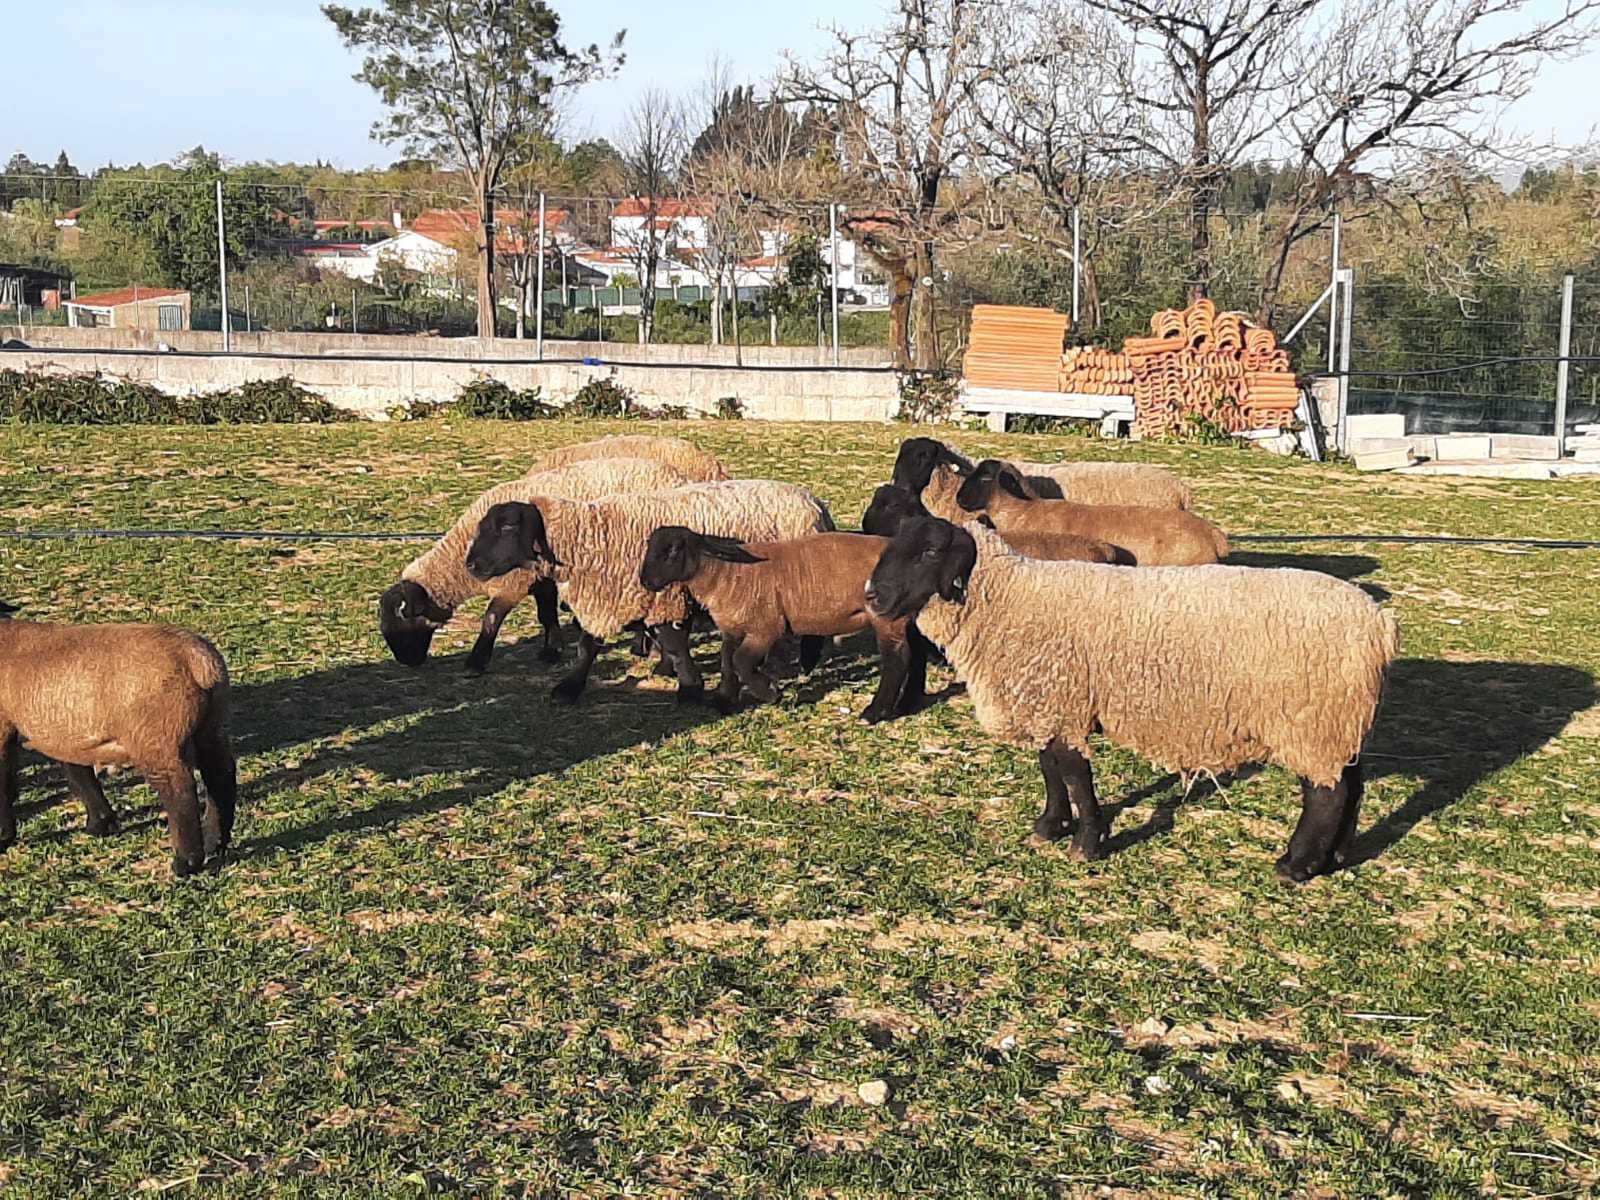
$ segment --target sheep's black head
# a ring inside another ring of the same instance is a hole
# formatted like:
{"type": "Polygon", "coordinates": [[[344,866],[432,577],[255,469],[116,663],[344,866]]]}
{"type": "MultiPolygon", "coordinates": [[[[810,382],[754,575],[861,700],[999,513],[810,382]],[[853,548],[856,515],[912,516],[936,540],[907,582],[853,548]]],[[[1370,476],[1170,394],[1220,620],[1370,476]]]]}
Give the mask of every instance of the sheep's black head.
{"type": "Polygon", "coordinates": [[[426,660],[435,631],[452,617],[452,610],[437,605],[424,586],[412,580],[402,580],[389,588],[379,597],[380,630],[396,660],[410,667],[418,667],[426,660]]]}
{"type": "Polygon", "coordinates": [[[641,586],[652,592],[658,592],[673,584],[686,582],[699,571],[703,559],[709,557],[735,563],[751,564],[765,561],[750,553],[738,539],[701,534],[682,526],[664,526],[655,530],[650,537],[639,577],[641,586]]]}
{"type": "Polygon", "coordinates": [[[862,518],[862,529],[864,533],[877,536],[892,537],[905,520],[917,517],[926,517],[930,515],[916,493],[893,484],[885,484],[875,490],[872,500],[862,518]]]}
{"type": "Polygon", "coordinates": [[[972,468],[971,462],[936,439],[921,437],[905,439],[900,448],[892,476],[892,484],[918,494],[927,487],[937,466],[942,464],[950,466],[959,474],[967,474],[972,468]]]}
{"type": "Polygon", "coordinates": [[[970,534],[947,521],[930,517],[905,520],[880,558],[867,587],[868,608],[887,621],[913,616],[934,596],[957,604],[965,600],[967,583],[977,559],[976,543],[970,534]]]}
{"type": "Polygon", "coordinates": [[[1012,466],[999,460],[987,459],[977,464],[961,485],[956,495],[956,504],[965,511],[978,512],[986,508],[992,501],[997,489],[1018,499],[1028,499],[1021,478],[1012,466]]]}
{"type": "Polygon", "coordinates": [[[466,557],[466,569],[476,579],[486,581],[516,570],[532,567],[540,560],[561,566],[549,542],[542,513],[535,503],[508,502],[493,505],[481,520],[466,557]]]}

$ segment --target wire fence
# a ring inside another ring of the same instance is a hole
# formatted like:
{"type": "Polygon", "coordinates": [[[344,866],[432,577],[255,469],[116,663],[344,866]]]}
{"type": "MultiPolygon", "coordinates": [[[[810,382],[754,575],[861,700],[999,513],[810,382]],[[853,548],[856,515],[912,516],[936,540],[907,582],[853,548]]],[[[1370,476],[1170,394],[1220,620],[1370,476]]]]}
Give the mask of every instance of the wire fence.
{"type": "MultiPolygon", "coordinates": [[[[171,287],[191,293],[186,322],[200,330],[463,336],[477,333],[477,215],[456,179],[403,187],[294,184],[261,181],[247,169],[219,174],[0,175],[0,307],[30,325],[90,321],[46,300],[171,287]]],[[[527,191],[498,197],[497,333],[554,339],[637,341],[645,297],[653,298],[652,341],[814,346],[822,363],[833,337],[833,283],[838,285],[840,346],[889,346],[892,273],[872,254],[872,228],[912,218],[855,196],[814,203],[740,196],[741,223],[730,235],[718,230],[717,206],[701,198],[564,195],[527,191]],[[808,257],[815,270],[796,283],[797,265],[808,257]],[[840,224],[837,270],[829,227],[840,224]]],[[[1574,271],[1568,423],[1600,420],[1600,370],[1584,359],[1600,354],[1600,269],[1580,260],[1508,284],[1492,276],[1448,286],[1406,276],[1380,240],[1335,256],[1332,216],[1283,249],[1281,215],[1264,207],[1214,213],[1205,229],[1211,295],[1220,307],[1243,309],[1285,334],[1312,310],[1291,344],[1303,375],[1331,367],[1329,309],[1316,306],[1337,264],[1356,267],[1351,354],[1351,412],[1403,412],[1413,433],[1466,428],[1548,433],[1553,429],[1563,272],[1574,271]]],[[[936,337],[941,359],[958,364],[973,303],[1034,304],[1075,314],[1074,338],[1107,345],[1149,330],[1151,313],[1190,300],[1196,236],[1187,210],[1062,209],[1024,198],[997,204],[975,200],[934,230],[934,274],[916,285],[932,296],[933,325],[912,321],[914,337],[936,337]]],[[[1592,230],[1573,245],[1596,244],[1592,230]]]]}

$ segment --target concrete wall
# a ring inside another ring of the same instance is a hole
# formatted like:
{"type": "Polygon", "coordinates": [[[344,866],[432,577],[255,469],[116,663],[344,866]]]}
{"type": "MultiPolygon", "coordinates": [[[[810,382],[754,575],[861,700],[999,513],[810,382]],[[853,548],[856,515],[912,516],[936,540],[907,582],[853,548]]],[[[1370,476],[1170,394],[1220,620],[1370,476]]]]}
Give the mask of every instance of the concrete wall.
{"type": "Polygon", "coordinates": [[[176,395],[227,389],[249,381],[287,377],[334,403],[369,416],[381,417],[392,407],[417,399],[437,402],[454,399],[464,385],[487,374],[518,389],[538,386],[552,402],[565,402],[588,380],[610,376],[648,406],[680,405],[697,414],[714,413],[719,398],[737,396],[750,419],[804,421],[888,421],[898,408],[897,376],[892,370],[670,367],[657,365],[514,364],[409,358],[378,360],[331,356],[273,357],[145,352],[92,353],[31,349],[0,352],[0,370],[88,373],[152,385],[176,395]]]}
{"type": "MultiPolygon", "coordinates": [[[[535,358],[535,342],[501,338],[485,342],[474,338],[298,333],[235,333],[231,336],[235,353],[322,356],[398,356],[481,360],[535,358]]],[[[156,350],[160,343],[177,350],[217,353],[223,348],[221,333],[194,331],[163,332],[117,328],[82,329],[51,326],[19,326],[0,324],[0,343],[14,338],[37,348],[156,350]]],[[[733,347],[690,344],[640,345],[628,342],[583,342],[546,340],[545,359],[595,357],[610,361],[733,365],[735,358],[733,347]]],[[[831,349],[754,345],[743,348],[742,361],[747,366],[831,365],[831,349]]],[[[886,348],[841,349],[841,366],[887,366],[892,361],[886,348]]]]}

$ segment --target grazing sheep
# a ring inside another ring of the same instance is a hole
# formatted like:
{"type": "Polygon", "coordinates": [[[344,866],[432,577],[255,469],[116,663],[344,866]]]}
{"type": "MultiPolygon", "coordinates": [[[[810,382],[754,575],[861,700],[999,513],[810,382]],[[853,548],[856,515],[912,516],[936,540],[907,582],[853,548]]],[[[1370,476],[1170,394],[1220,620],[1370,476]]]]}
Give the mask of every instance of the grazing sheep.
{"type": "MultiPolygon", "coordinates": [[[[1044,531],[1017,530],[1005,538],[1007,544],[1026,557],[1062,561],[1117,563],[1120,556],[1115,548],[1102,541],[1077,535],[1044,531]]],[[[893,484],[877,487],[872,501],[862,518],[863,532],[882,537],[892,537],[906,520],[932,516],[915,494],[893,484]]],[[[993,521],[985,515],[977,519],[993,528],[993,521]]]]}
{"type": "Polygon", "coordinates": [[[1119,562],[1143,567],[1203,565],[1215,562],[1228,554],[1227,538],[1216,526],[1192,514],[1178,510],[1123,506],[1086,505],[1067,500],[1036,500],[1027,497],[1016,472],[1008,465],[992,459],[980,462],[961,484],[955,500],[965,514],[984,513],[1002,538],[1068,534],[1099,540],[1117,549],[1119,562]]]}
{"type": "MultiPolygon", "coordinates": [[[[1047,464],[1021,462],[1010,464],[1023,479],[1025,491],[1033,499],[1069,499],[1079,503],[1189,510],[1192,504],[1189,489],[1181,479],[1166,469],[1140,464],[1082,462],[1047,464]]],[[[937,439],[918,437],[903,441],[895,463],[893,483],[919,494],[933,516],[955,521],[966,519],[954,508],[953,493],[958,484],[957,477],[970,473],[973,462],[937,439]]]]}
{"type": "Polygon", "coordinates": [[[478,637],[465,663],[470,672],[486,670],[503,620],[530,592],[535,598],[544,636],[540,657],[546,663],[558,661],[559,616],[556,585],[544,574],[530,570],[496,580],[488,587],[465,571],[466,549],[484,514],[495,503],[547,495],[582,501],[616,493],[671,489],[688,481],[677,468],[652,460],[622,457],[583,461],[544,471],[536,470],[515,481],[487,490],[470,505],[447,533],[403,570],[400,581],[385,591],[379,599],[380,629],[396,660],[408,666],[418,667],[426,660],[434,633],[451,619],[457,605],[479,594],[489,599],[478,637]]]}
{"type": "Polygon", "coordinates": [[[1348,862],[1363,788],[1358,755],[1375,716],[1387,668],[1398,650],[1395,620],[1357,587],[1314,571],[1216,566],[1129,571],[1090,564],[1039,562],[1016,555],[990,529],[929,519],[908,522],[891,542],[869,583],[869,606],[886,619],[913,618],[966,682],[981,726],[1000,741],[1038,750],[1048,800],[1034,832],[1048,841],[1064,837],[1079,822],[1073,852],[1086,860],[1100,855],[1107,830],[1093,788],[1089,738],[1095,731],[1173,771],[1214,773],[1269,760],[1301,776],[1303,811],[1277,872],[1298,882],[1348,862]]]}
{"type": "MultiPolygon", "coordinates": [[[[128,624],[63,625],[0,619],[0,852],[16,842],[15,806],[21,745],[63,764],[70,792],[86,806],[88,832],[99,837],[116,831],[116,819],[94,771],[97,766],[131,766],[143,774],[159,796],[167,817],[175,875],[188,876],[225,854],[233,830],[237,790],[235,761],[228,734],[229,682],[226,663],[212,644],[195,633],[169,626],[128,624]],[[203,832],[194,774],[197,766],[208,793],[203,832]]],[[[0,616],[16,610],[0,604],[0,616]]]]}
{"type": "Polygon", "coordinates": [[[915,711],[924,697],[926,669],[925,643],[908,620],[886,621],[872,617],[865,606],[867,580],[889,542],[887,538],[853,533],[822,533],[781,541],[749,542],[703,534],[681,526],[665,526],[652,532],[640,572],[640,583],[652,593],[680,584],[708,611],[722,635],[721,681],[713,699],[722,711],[731,712],[737,705],[742,684],[762,703],[777,699],[777,688],[761,668],[772,648],[786,631],[813,638],[843,637],[871,627],[880,651],[880,682],[876,695],[861,717],[870,724],[915,711]]]}
{"type": "Polygon", "coordinates": [[[715,457],[685,439],[650,435],[615,435],[556,448],[543,456],[535,465],[534,470],[543,471],[581,461],[619,457],[642,458],[664,463],[678,470],[687,482],[712,482],[730,479],[728,471],[715,457]]]}
{"type": "MultiPolygon", "coordinates": [[[[641,623],[658,643],[677,674],[680,701],[698,701],[703,695],[703,681],[689,653],[687,620],[690,600],[681,585],[654,594],[643,587],[638,577],[651,533],[662,525],[679,524],[717,535],[752,541],[776,540],[835,529],[825,505],[802,486],[763,480],[740,480],[693,484],[665,491],[613,496],[583,504],[551,498],[494,504],[485,514],[466,554],[466,568],[477,580],[492,581],[510,572],[533,570],[550,573],[582,631],[578,661],[570,675],[554,687],[553,698],[560,703],[576,703],[605,639],[641,623]]],[[[806,654],[813,659],[821,645],[813,645],[806,654]]]]}

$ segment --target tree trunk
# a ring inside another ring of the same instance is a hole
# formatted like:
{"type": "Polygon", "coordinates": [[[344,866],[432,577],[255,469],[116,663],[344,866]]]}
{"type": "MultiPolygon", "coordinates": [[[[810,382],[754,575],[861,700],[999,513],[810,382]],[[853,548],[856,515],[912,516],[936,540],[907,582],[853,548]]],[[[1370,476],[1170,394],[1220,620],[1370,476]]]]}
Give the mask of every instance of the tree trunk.
{"type": "Polygon", "coordinates": [[[1208,66],[1202,62],[1197,66],[1193,98],[1193,139],[1191,165],[1192,172],[1190,206],[1191,236],[1190,292],[1192,301],[1208,296],[1212,282],[1213,266],[1211,262],[1209,221],[1215,184],[1211,152],[1208,66]]]}
{"type": "Polygon", "coordinates": [[[903,368],[911,367],[909,327],[914,278],[907,269],[904,262],[884,262],[884,267],[890,278],[890,348],[896,365],[903,368]]]}
{"type": "Polygon", "coordinates": [[[716,346],[721,346],[722,332],[721,310],[722,292],[721,275],[719,271],[713,282],[713,290],[711,313],[711,345],[716,346]]]}
{"type": "Polygon", "coordinates": [[[918,243],[914,261],[915,265],[914,313],[915,319],[915,363],[918,370],[934,371],[942,366],[939,349],[933,280],[934,264],[934,245],[932,241],[923,241],[918,243]]]}
{"type": "Polygon", "coordinates": [[[478,181],[479,228],[477,234],[478,267],[477,278],[477,321],[479,338],[494,338],[496,331],[496,314],[497,310],[494,277],[495,205],[493,196],[486,187],[487,179],[478,181]]]}
{"type": "Polygon", "coordinates": [[[526,264],[523,264],[520,274],[514,281],[518,289],[515,336],[517,340],[526,340],[526,332],[529,291],[529,282],[526,264]]]}
{"type": "Polygon", "coordinates": [[[742,344],[739,320],[737,271],[735,266],[731,291],[731,297],[732,329],[734,338],[735,356],[735,366],[742,366],[742,344]]]}

